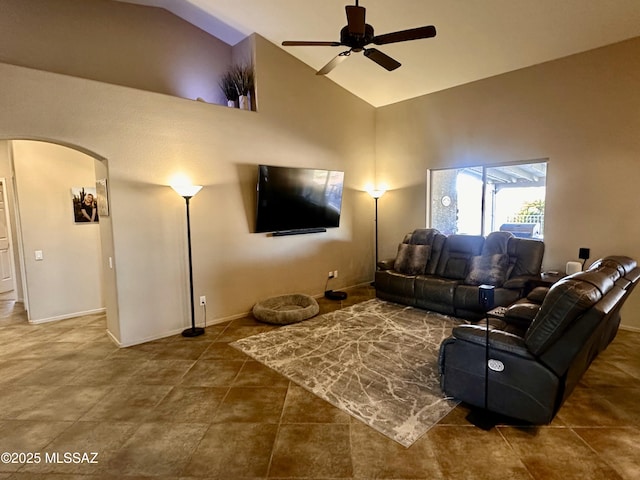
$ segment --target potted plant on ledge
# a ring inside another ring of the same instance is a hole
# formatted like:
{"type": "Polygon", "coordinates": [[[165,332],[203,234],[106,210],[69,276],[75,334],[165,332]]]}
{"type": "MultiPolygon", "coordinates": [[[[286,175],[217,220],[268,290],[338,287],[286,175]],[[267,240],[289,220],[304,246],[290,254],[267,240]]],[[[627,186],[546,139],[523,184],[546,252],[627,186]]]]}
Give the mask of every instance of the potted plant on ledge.
{"type": "Polygon", "coordinates": [[[230,71],[223,74],[219,81],[219,85],[224,95],[227,100],[227,105],[230,107],[235,107],[239,96],[236,87],[234,74],[230,71]]]}
{"type": "Polygon", "coordinates": [[[245,110],[251,110],[251,105],[249,99],[249,95],[254,87],[254,74],[252,65],[249,64],[233,65],[230,72],[234,80],[236,90],[238,95],[239,103],[239,108],[245,110]]]}
{"type": "Polygon", "coordinates": [[[251,103],[249,97],[254,88],[254,77],[253,66],[250,64],[237,64],[230,67],[228,71],[223,74],[219,81],[219,85],[225,96],[230,107],[235,107],[237,101],[240,109],[247,110],[251,110],[251,103]]]}

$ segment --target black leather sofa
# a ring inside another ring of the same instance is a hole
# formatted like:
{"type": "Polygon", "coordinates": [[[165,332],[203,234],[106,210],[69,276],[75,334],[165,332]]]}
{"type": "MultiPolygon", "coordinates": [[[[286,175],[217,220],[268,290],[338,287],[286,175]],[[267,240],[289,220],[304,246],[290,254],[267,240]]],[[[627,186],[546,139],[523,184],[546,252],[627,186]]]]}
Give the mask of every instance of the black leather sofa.
{"type": "Polygon", "coordinates": [[[439,362],[442,389],[445,394],[475,406],[534,424],[544,424],[550,422],[596,356],[606,348],[616,335],[620,321],[620,310],[640,278],[640,270],[634,260],[621,256],[610,256],[597,261],[587,270],[564,278],[548,289],[539,287],[507,309],[503,318],[489,320],[488,368],[485,368],[487,330],[485,321],[454,328],[452,335],[441,344],[439,362]],[[485,407],[485,369],[488,373],[487,402],[485,407]]]}
{"type": "Polygon", "coordinates": [[[399,247],[396,258],[378,262],[378,269],[375,274],[376,296],[381,299],[426,309],[471,320],[477,320],[483,317],[484,311],[478,300],[480,284],[494,285],[494,303],[497,307],[510,305],[523,296],[531,278],[539,278],[544,251],[544,242],[537,240],[518,238],[508,232],[493,232],[486,237],[471,235],[444,235],[435,229],[418,229],[406,235],[399,247]]]}

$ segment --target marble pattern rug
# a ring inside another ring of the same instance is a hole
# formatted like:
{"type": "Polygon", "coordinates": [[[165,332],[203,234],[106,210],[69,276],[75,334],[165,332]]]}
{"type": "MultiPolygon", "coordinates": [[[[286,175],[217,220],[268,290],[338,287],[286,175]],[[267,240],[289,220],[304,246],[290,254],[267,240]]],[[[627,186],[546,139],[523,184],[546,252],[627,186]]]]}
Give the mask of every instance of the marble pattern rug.
{"type": "Polygon", "coordinates": [[[440,342],[449,336],[453,327],[465,321],[460,319],[376,299],[372,299],[347,308],[322,315],[301,323],[290,325],[233,342],[231,345],[404,446],[409,447],[423,434],[456,406],[458,402],[444,397],[439,385],[438,356],[440,342]]]}

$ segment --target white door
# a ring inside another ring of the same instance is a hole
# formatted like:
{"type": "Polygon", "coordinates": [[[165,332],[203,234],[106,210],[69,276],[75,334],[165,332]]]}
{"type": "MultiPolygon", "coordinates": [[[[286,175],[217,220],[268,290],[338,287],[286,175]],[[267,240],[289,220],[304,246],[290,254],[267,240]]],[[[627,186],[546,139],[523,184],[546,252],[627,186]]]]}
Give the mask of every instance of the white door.
{"type": "Polygon", "coordinates": [[[0,178],[0,293],[6,293],[15,289],[13,270],[13,261],[9,223],[7,207],[5,179],[0,178]]]}

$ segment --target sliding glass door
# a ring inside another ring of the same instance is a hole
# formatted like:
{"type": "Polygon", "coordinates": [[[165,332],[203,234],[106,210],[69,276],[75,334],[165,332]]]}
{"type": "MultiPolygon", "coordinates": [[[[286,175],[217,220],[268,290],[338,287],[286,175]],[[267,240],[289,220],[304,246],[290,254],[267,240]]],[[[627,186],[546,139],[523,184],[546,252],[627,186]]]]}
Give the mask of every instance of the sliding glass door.
{"type": "Polygon", "coordinates": [[[546,187],[547,164],[545,160],[526,163],[503,164],[498,166],[480,166],[451,169],[429,170],[429,225],[446,234],[458,233],[463,234],[480,234],[485,235],[493,231],[509,231],[517,236],[527,238],[542,238],[544,233],[544,206],[546,187]]]}

